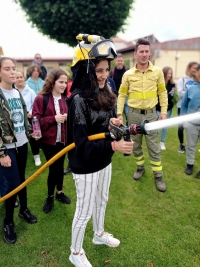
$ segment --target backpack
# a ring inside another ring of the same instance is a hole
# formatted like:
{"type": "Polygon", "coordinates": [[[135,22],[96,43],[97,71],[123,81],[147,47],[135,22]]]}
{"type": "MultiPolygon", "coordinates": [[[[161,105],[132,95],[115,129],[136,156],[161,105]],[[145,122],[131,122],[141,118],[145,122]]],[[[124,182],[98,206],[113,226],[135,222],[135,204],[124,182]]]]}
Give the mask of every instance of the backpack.
{"type": "Polygon", "coordinates": [[[45,111],[46,111],[49,100],[49,94],[44,94],[43,97],[43,117],[45,113],[45,111]]]}

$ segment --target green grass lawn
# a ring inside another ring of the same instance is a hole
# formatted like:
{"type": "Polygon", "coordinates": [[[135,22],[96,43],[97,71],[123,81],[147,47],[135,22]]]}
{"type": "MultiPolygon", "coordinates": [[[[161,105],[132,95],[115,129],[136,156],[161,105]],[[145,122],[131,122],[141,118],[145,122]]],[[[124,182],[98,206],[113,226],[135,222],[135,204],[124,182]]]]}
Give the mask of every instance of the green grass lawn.
{"type": "MultiPolygon", "coordinates": [[[[196,161],[193,176],[188,176],[184,174],[186,163],[185,154],[178,154],[178,146],[177,127],[169,129],[167,139],[165,143],[167,150],[162,152],[162,161],[165,181],[167,186],[167,191],[163,193],[157,191],[155,185],[145,144],[144,144],[146,171],[140,181],[134,181],[132,177],[136,166],[132,156],[126,157],[119,153],[115,153],[113,160],[113,172],[110,193],[105,222],[105,230],[115,235],[122,242],[118,248],[112,248],[93,245],[92,240],[93,234],[91,220],[87,227],[84,242],[84,248],[90,261],[94,267],[102,267],[106,266],[115,267],[200,267],[200,261],[200,204],[200,181],[194,177],[200,169],[200,153],[196,151],[196,161]]],[[[18,217],[18,207],[15,211],[15,222],[18,239],[14,245],[8,245],[3,240],[3,230],[0,230],[0,267],[30,267],[34,266],[41,267],[53,266],[66,267],[72,266],[68,259],[70,253],[71,231],[71,226],[75,209],[76,198],[74,182],[71,174],[64,177],[64,191],[72,200],[71,205],[63,205],[55,200],[54,209],[50,214],[45,214],[42,210],[46,195],[46,179],[48,171],[46,170],[27,187],[28,191],[29,208],[38,217],[38,224],[30,225],[18,217]]],[[[27,172],[27,178],[36,171],[31,153],[29,153],[27,172]]],[[[0,203],[0,217],[2,222],[4,215],[4,204],[0,203]]],[[[45,162],[43,155],[41,162],[45,162]]]]}

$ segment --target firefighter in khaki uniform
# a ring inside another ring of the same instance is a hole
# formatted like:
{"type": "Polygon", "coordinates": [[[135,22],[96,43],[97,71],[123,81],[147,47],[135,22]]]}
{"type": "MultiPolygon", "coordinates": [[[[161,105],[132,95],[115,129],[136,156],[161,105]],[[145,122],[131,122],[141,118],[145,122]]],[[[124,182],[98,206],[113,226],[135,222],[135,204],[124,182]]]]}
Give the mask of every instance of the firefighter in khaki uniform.
{"type": "MultiPolygon", "coordinates": [[[[119,91],[117,106],[117,111],[118,117],[123,123],[122,111],[123,113],[124,101],[128,95],[128,104],[129,108],[128,119],[128,124],[140,123],[144,118],[150,122],[158,120],[158,117],[155,107],[159,100],[161,108],[161,112],[159,119],[166,119],[168,101],[163,74],[161,69],[155,66],[149,61],[150,54],[150,42],[146,39],[142,38],[137,41],[134,54],[136,61],[136,65],[132,68],[124,73],[119,91]]],[[[146,143],[150,159],[152,170],[154,174],[156,187],[159,191],[164,192],[166,191],[166,186],[163,177],[161,161],[160,148],[158,137],[158,130],[153,130],[149,135],[145,135],[146,143]]],[[[143,135],[139,134],[131,137],[134,142],[133,154],[137,165],[137,169],[134,173],[133,177],[135,180],[139,180],[145,171],[144,164],[144,156],[142,148],[142,141],[143,135]]]]}

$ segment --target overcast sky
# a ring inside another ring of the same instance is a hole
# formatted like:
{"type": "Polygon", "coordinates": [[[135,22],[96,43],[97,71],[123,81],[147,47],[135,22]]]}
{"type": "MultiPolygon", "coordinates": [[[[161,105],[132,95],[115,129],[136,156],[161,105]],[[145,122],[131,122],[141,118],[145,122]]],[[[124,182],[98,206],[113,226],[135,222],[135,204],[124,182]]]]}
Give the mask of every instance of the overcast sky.
{"type": "MultiPolygon", "coordinates": [[[[124,34],[120,33],[117,35],[127,40],[132,40],[150,34],[155,34],[159,41],[164,41],[174,39],[180,39],[200,36],[200,29],[199,25],[200,15],[200,0],[167,0],[136,0],[133,6],[135,9],[130,12],[130,16],[127,20],[126,30],[124,34]]],[[[3,48],[5,55],[16,57],[32,57],[37,52],[41,53],[43,57],[53,57],[72,56],[73,49],[64,44],[59,44],[55,41],[49,40],[48,38],[37,32],[37,29],[31,27],[29,23],[27,22],[24,14],[20,7],[11,0],[0,0],[0,44],[3,48]]]]}

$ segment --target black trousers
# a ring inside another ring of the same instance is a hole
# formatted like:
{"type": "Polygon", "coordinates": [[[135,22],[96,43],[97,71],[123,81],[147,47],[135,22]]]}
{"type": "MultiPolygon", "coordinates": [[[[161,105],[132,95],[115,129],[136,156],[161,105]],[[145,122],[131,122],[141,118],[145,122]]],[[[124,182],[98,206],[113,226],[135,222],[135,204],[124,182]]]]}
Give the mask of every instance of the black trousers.
{"type": "MultiPolygon", "coordinates": [[[[180,144],[183,144],[184,142],[184,131],[183,124],[179,124],[178,127],[178,136],[180,144]]],[[[180,108],[178,108],[177,113],[178,116],[180,116],[180,108]]]]}
{"type": "Polygon", "coordinates": [[[39,151],[40,147],[39,146],[39,142],[33,138],[30,138],[29,142],[30,144],[33,156],[38,155],[39,155],[39,151]]]}
{"type": "MultiPolygon", "coordinates": [[[[50,196],[54,194],[55,187],[58,191],[61,191],[63,187],[63,182],[64,172],[63,174],[64,168],[64,163],[65,155],[63,155],[63,156],[56,160],[49,168],[49,173],[47,181],[48,193],[49,197],[50,196]]],[[[45,157],[47,161],[49,160],[64,148],[66,146],[62,143],[56,143],[56,145],[51,145],[42,143],[41,147],[44,153],[45,157]]]]}
{"type": "MultiPolygon", "coordinates": [[[[1,170],[6,180],[7,186],[7,193],[11,192],[11,191],[17,187],[22,183],[25,181],[25,173],[27,158],[27,151],[28,153],[27,143],[22,146],[17,148],[8,149],[8,154],[11,159],[11,167],[4,167],[0,165],[1,170]]],[[[13,222],[14,209],[16,198],[16,194],[6,200],[5,203],[6,212],[5,221],[7,223],[13,222]]],[[[27,206],[27,194],[26,187],[21,190],[18,193],[21,210],[24,210],[27,206]]]]}

